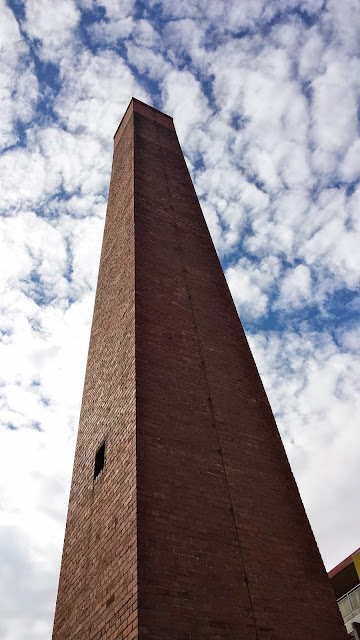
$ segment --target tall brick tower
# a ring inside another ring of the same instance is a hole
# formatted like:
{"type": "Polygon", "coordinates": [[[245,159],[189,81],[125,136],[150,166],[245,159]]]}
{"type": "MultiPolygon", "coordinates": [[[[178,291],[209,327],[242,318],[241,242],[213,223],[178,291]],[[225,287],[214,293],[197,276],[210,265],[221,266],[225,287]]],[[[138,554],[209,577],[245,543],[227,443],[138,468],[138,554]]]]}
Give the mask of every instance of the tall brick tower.
{"type": "Polygon", "coordinates": [[[205,222],[170,117],[133,98],[116,133],[110,190],[72,483],[53,635],[54,640],[344,640],[344,627],[263,388],[205,222]]]}

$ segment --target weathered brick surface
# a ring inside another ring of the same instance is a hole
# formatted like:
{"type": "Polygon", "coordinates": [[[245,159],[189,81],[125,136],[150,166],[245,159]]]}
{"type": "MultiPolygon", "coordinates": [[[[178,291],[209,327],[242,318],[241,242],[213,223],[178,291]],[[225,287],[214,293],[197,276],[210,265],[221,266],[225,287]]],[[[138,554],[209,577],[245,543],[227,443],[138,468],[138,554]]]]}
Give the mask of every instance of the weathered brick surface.
{"type": "Polygon", "coordinates": [[[115,136],[115,154],[73,478],[53,639],[224,640],[339,640],[347,637],[266,397],[197,200],[170,117],[133,100],[115,136]],[[106,460],[104,470],[94,486],[92,480],[95,451],[106,437],[106,460]]]}

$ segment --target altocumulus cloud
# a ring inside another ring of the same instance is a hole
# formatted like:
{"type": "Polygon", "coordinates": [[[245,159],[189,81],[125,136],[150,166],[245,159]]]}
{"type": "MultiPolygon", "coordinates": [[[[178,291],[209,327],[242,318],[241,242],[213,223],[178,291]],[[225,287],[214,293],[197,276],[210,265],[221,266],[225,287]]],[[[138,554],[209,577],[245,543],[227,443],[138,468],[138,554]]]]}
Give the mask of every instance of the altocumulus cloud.
{"type": "Polygon", "coordinates": [[[357,1],[318,0],[158,0],[63,0],[3,0],[0,4],[0,186],[1,280],[0,359],[1,532],[0,636],[6,640],[46,640],[51,633],[64,526],[111,163],[112,137],[132,94],[173,115],[192,178],[275,413],[323,557],[329,568],[359,546],[357,497],[360,397],[360,326],[358,318],[360,307],[360,148],[359,125],[360,79],[360,14],[357,1]]]}

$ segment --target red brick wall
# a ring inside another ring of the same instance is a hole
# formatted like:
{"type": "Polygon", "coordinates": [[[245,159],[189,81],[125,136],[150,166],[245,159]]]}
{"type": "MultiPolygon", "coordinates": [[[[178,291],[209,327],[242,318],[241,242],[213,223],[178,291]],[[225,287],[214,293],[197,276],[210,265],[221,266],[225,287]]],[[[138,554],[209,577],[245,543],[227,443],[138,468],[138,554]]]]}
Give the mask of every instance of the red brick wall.
{"type": "Polygon", "coordinates": [[[133,126],[131,117],[122,129],[115,150],[101,260],[76,451],[53,634],[53,640],[66,640],[131,639],[137,637],[137,556],[136,533],[136,466],[135,357],[134,307],[135,303],[133,157],[133,126]],[[94,484],[93,479],[95,453],[105,439],[105,466],[94,484]]]}
{"type": "Polygon", "coordinates": [[[115,153],[71,493],[53,640],[161,640],[339,640],[347,637],[266,397],[192,185],[170,117],[133,100],[115,136],[115,153]],[[93,467],[96,450],[106,438],[106,462],[98,481],[93,484],[93,467]]]}

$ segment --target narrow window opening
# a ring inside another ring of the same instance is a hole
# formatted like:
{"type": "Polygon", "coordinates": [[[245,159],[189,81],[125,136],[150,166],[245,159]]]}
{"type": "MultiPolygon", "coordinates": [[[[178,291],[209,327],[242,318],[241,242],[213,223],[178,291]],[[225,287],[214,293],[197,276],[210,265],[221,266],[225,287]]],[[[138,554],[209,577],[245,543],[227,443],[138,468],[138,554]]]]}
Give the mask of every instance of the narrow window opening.
{"type": "Polygon", "coordinates": [[[98,450],[95,456],[94,475],[94,480],[95,480],[103,468],[104,467],[105,455],[105,441],[98,450]]]}

